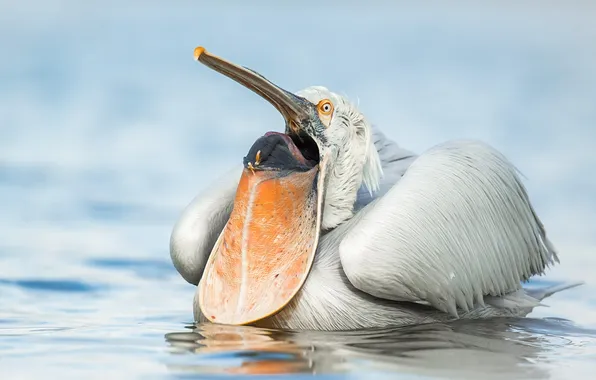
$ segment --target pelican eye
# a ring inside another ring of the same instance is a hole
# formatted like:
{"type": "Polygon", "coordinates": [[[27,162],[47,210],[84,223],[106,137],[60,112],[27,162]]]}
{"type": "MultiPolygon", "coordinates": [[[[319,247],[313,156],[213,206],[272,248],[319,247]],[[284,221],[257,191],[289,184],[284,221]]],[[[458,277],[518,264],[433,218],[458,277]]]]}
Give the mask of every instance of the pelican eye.
{"type": "Polygon", "coordinates": [[[332,114],[334,109],[332,102],[328,99],[323,99],[318,103],[317,107],[318,111],[321,116],[328,116],[332,114]]]}

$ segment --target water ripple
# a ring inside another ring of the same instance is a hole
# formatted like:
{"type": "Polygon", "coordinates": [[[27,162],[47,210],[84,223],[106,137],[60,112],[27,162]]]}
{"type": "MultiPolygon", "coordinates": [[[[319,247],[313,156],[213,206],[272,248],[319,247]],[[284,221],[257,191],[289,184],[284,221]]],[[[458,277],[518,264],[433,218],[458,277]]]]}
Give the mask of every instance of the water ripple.
{"type": "Polygon", "coordinates": [[[98,258],[85,261],[87,264],[94,267],[110,269],[111,270],[121,270],[131,272],[140,277],[163,278],[171,275],[177,273],[172,265],[171,261],[162,260],[142,259],[116,258],[98,258]]]}
{"type": "Polygon", "coordinates": [[[169,366],[173,371],[232,375],[245,374],[255,375],[300,373],[325,374],[348,372],[366,373],[371,370],[383,372],[401,372],[439,376],[451,373],[465,378],[465,372],[488,378],[500,378],[505,375],[528,378],[542,378],[545,374],[540,365],[552,360],[551,356],[561,346],[572,346],[573,342],[562,339],[556,344],[539,344],[542,336],[531,328],[534,324],[573,334],[581,333],[589,344],[596,345],[596,334],[584,330],[565,321],[504,318],[487,321],[460,321],[452,323],[337,332],[280,331],[241,326],[228,326],[204,324],[189,327],[189,331],[172,332],[164,335],[174,353],[191,355],[170,361],[169,366]],[[438,359],[457,355],[456,361],[438,359]],[[466,369],[462,372],[462,363],[466,363],[466,369]]]}
{"type": "Polygon", "coordinates": [[[0,279],[0,284],[18,287],[28,290],[49,292],[68,293],[84,293],[97,291],[102,287],[78,280],[58,280],[36,279],[18,279],[14,280],[6,279],[0,279]]]}

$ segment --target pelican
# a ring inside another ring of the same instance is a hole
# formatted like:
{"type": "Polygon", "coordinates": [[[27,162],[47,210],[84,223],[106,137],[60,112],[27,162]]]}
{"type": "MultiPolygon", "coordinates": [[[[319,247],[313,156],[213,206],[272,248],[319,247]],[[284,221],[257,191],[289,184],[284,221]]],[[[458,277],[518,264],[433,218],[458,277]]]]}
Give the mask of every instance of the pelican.
{"type": "Polygon", "coordinates": [[[253,143],[242,163],[196,197],[185,209],[171,232],[170,253],[175,268],[186,281],[197,286],[193,307],[195,321],[285,329],[340,330],[449,321],[460,318],[483,318],[527,315],[547,296],[579,283],[530,291],[521,284],[559,261],[557,253],[531,203],[516,169],[502,154],[483,142],[468,140],[448,141],[419,154],[402,148],[370,123],[351,101],[318,85],[294,93],[284,90],[251,69],[230,62],[197,47],[194,54],[196,60],[252,90],[273,105],[285,119],[285,132],[268,132],[253,143]]]}

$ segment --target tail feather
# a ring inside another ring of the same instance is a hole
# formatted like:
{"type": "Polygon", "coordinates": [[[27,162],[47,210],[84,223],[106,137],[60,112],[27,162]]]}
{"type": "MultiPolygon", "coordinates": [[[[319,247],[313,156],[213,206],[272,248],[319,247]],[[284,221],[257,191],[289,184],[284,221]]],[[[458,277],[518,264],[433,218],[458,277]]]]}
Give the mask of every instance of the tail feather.
{"type": "Polygon", "coordinates": [[[524,288],[514,292],[501,296],[487,296],[484,298],[484,302],[494,307],[505,309],[526,309],[530,310],[538,306],[542,306],[546,307],[548,306],[540,302],[550,296],[561,291],[576,287],[585,283],[583,282],[574,282],[572,283],[566,283],[553,286],[531,289],[524,288]]]}
{"type": "Polygon", "coordinates": [[[565,283],[553,286],[543,288],[531,289],[526,289],[526,293],[536,299],[540,301],[544,300],[544,299],[549,297],[556,293],[576,287],[584,284],[584,281],[577,282],[565,283]]]}

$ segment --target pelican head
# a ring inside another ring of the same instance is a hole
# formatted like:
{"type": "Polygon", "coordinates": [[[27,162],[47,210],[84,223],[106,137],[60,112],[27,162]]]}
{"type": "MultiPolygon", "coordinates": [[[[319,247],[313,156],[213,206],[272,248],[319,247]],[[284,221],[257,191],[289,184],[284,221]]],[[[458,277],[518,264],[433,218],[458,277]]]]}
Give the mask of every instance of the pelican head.
{"type": "Polygon", "coordinates": [[[332,155],[328,162],[328,180],[325,192],[324,211],[322,217],[322,226],[324,230],[333,228],[352,217],[358,189],[363,185],[371,194],[378,190],[382,172],[379,156],[372,140],[372,129],[369,123],[355,106],[345,98],[336,94],[321,86],[312,86],[297,92],[297,96],[306,99],[311,105],[317,105],[318,116],[325,128],[320,133],[326,144],[318,145],[323,153],[332,155]],[[324,108],[330,109],[326,114],[324,108]]]}
{"type": "Polygon", "coordinates": [[[270,102],[281,114],[285,121],[285,133],[268,132],[253,143],[244,159],[244,168],[238,187],[231,216],[214,247],[199,285],[199,304],[204,315],[213,322],[236,324],[247,324],[267,317],[279,311],[295,296],[306,279],[311,267],[321,231],[333,228],[352,217],[358,190],[363,184],[372,194],[378,188],[382,171],[378,154],[373,144],[371,127],[355,106],[344,98],[322,87],[309,87],[295,94],[281,88],[254,71],[208,53],[201,46],[195,49],[196,60],[238,82],[270,102]]]}

